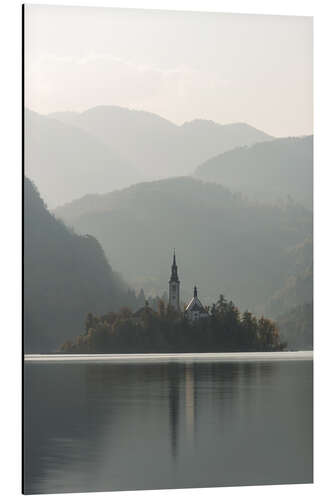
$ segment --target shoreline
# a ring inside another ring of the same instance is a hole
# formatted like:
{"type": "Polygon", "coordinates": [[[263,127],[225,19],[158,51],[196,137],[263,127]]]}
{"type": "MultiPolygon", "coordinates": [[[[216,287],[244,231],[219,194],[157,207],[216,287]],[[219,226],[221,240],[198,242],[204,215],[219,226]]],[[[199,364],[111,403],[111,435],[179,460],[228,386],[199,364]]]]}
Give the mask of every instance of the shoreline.
{"type": "Polygon", "coordinates": [[[24,355],[24,362],[105,362],[149,362],[153,363],[168,362],[172,361],[179,362],[213,362],[262,361],[282,361],[313,360],[313,351],[287,351],[285,352],[236,352],[222,353],[149,353],[127,354],[31,354],[24,355]]]}

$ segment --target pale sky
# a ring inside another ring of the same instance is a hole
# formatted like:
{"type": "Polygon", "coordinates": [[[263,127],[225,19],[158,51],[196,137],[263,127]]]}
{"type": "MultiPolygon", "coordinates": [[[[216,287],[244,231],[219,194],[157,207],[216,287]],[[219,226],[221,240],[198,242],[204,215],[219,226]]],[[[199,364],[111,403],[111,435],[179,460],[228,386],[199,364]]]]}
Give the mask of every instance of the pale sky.
{"type": "Polygon", "coordinates": [[[220,123],[245,122],[275,136],[305,135],[313,132],[312,92],[313,78],[312,18],[302,17],[176,12],[83,7],[36,6],[28,5],[25,9],[25,50],[26,70],[25,75],[26,107],[43,114],[56,111],[81,111],[99,105],[115,105],[154,112],[178,124],[198,118],[209,119],[220,123]]]}

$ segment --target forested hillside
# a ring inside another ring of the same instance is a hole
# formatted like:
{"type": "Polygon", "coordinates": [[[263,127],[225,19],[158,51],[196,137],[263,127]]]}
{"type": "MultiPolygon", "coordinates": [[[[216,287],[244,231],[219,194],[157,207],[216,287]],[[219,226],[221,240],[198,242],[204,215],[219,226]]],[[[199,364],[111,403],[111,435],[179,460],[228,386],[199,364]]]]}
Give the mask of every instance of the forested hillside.
{"type": "Polygon", "coordinates": [[[273,202],[283,199],[289,196],[312,210],[313,172],[313,136],[277,139],[252,145],[253,146],[237,148],[214,157],[197,167],[194,174],[197,177],[207,181],[216,182],[246,195],[254,199],[273,202]]]}
{"type": "Polygon", "coordinates": [[[194,283],[198,285],[200,298],[209,303],[215,301],[220,292],[224,293],[242,309],[263,307],[276,291],[284,287],[289,276],[304,269],[293,249],[303,244],[306,239],[312,236],[312,213],[299,205],[290,202],[280,206],[250,202],[218,185],[204,182],[190,178],[174,178],[148,183],[142,183],[123,190],[104,195],[84,197],[58,209],[55,213],[81,233],[93,234],[101,243],[109,259],[124,275],[128,281],[137,287],[143,286],[147,295],[159,295],[167,289],[167,282],[169,278],[172,248],[176,247],[182,298],[190,298],[194,283]]]}
{"type": "Polygon", "coordinates": [[[25,212],[24,233],[24,352],[49,352],[54,350],[68,338],[74,337],[82,331],[85,315],[90,311],[103,312],[117,309],[125,304],[137,308],[138,301],[134,293],[130,291],[120,277],[111,268],[98,241],[92,236],[85,235],[79,236],[69,229],[64,224],[49,213],[34,184],[25,177],[24,188],[24,208],[25,212]]]}
{"type": "Polygon", "coordinates": [[[313,299],[313,241],[311,236],[302,243],[291,248],[288,252],[294,263],[293,269],[286,279],[282,287],[275,292],[269,299],[264,312],[275,318],[282,313],[305,303],[312,303],[313,299]]]}
{"type": "Polygon", "coordinates": [[[290,309],[277,317],[277,324],[280,332],[281,340],[287,340],[289,348],[302,349],[313,349],[313,302],[309,303],[306,303],[290,309]]]}

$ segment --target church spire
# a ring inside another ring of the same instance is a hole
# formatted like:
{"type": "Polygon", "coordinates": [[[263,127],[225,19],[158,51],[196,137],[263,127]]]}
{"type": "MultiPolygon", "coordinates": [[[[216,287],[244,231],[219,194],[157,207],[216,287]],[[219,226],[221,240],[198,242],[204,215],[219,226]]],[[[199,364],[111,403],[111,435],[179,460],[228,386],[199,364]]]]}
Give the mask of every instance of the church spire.
{"type": "Polygon", "coordinates": [[[171,269],[171,274],[169,282],[169,305],[173,307],[175,310],[179,311],[180,307],[180,282],[178,276],[178,270],[176,262],[176,255],[175,248],[173,254],[173,259],[171,269]]]}
{"type": "Polygon", "coordinates": [[[197,288],[195,284],[194,289],[194,296],[196,299],[197,295],[197,288]]]}
{"type": "Polygon", "coordinates": [[[176,262],[176,253],[174,248],[173,257],[173,262],[171,268],[171,276],[169,282],[179,282],[178,273],[178,268],[176,262]]]}

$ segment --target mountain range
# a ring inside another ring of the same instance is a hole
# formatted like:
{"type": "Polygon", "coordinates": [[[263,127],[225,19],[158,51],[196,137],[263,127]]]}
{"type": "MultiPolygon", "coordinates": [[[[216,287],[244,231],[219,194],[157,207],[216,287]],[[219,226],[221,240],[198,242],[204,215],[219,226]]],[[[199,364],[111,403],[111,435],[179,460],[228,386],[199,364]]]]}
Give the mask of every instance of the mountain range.
{"type": "Polygon", "coordinates": [[[138,168],[141,173],[151,179],[178,175],[182,176],[191,172],[193,168],[212,156],[237,147],[271,139],[269,135],[244,123],[236,123],[223,125],[207,120],[201,120],[197,119],[179,126],[155,114],[114,106],[99,106],[80,113],[56,113],[49,116],[65,123],[73,125],[87,132],[115,149],[119,155],[138,168]]]}
{"type": "Polygon", "coordinates": [[[206,161],[195,169],[194,176],[207,181],[219,183],[229,188],[240,192],[254,199],[273,202],[283,199],[288,196],[312,210],[313,198],[313,135],[295,138],[280,138],[265,142],[261,142],[248,147],[244,146],[220,154],[206,161]]]}
{"type": "Polygon", "coordinates": [[[81,113],[54,113],[46,116],[27,110],[25,114],[25,160],[26,174],[38,185],[48,206],[53,208],[89,193],[105,193],[142,181],[190,174],[196,166],[213,156],[233,148],[271,139],[268,135],[244,123],[224,125],[205,120],[196,120],[179,126],[155,114],[112,106],[100,106],[81,113]]]}
{"type": "Polygon", "coordinates": [[[124,187],[132,183],[140,181],[142,177],[136,169],[122,158],[109,146],[90,134],[78,128],[30,111],[26,109],[25,116],[25,174],[34,181],[42,193],[44,199],[48,206],[53,207],[84,195],[88,192],[103,192],[124,187]]]}
{"type": "Polygon", "coordinates": [[[284,287],[289,276],[306,268],[299,263],[299,254],[292,249],[301,247],[312,234],[312,213],[296,203],[286,203],[281,206],[252,202],[219,185],[187,177],[179,177],[139,184],[104,195],[89,195],[58,208],[54,213],[81,234],[89,233],[96,237],[103,247],[108,258],[130,283],[137,287],[143,287],[147,295],[161,294],[167,287],[172,248],[176,247],[183,298],[190,298],[194,284],[198,285],[199,295],[207,303],[212,303],[222,293],[239,305],[242,310],[248,308],[258,310],[280,289],[284,287]]]}
{"type": "Polygon", "coordinates": [[[196,283],[203,303],[213,303],[221,292],[241,308],[279,318],[285,334],[297,327],[296,342],[309,337],[311,318],[308,305],[312,303],[313,286],[312,241],[312,205],[313,137],[274,138],[246,124],[221,125],[207,120],[195,120],[179,126],[152,113],[111,106],[100,106],[81,113],[61,112],[45,116],[28,110],[25,114],[25,172],[33,180],[25,179],[25,344],[27,352],[48,352],[57,348],[62,341],[82,332],[83,321],[87,312],[101,313],[127,305],[135,308],[142,305],[144,294],[139,297],[127,287],[144,288],[145,296],[155,297],[166,292],[172,248],[176,246],[183,300],[187,302],[196,283]],[[42,200],[33,182],[41,189],[42,200]],[[109,263],[122,273],[122,279],[109,263]]]}

